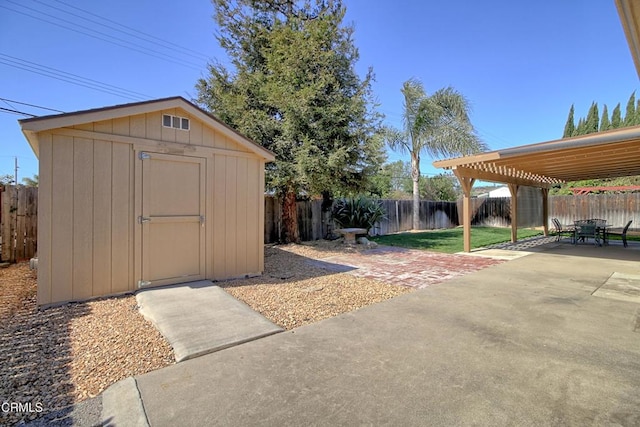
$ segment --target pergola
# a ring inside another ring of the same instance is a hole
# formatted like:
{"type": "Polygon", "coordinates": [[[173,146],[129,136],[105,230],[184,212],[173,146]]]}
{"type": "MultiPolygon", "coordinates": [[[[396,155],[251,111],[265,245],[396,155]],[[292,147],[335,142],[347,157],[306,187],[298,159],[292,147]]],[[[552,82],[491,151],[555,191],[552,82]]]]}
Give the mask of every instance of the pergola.
{"type": "Polygon", "coordinates": [[[604,132],[499,150],[433,162],[435,167],[451,170],[459,180],[463,191],[464,250],[469,252],[471,248],[471,189],[476,180],[504,183],[508,185],[511,195],[511,239],[514,243],[517,239],[517,193],[519,186],[533,186],[542,190],[544,235],[548,235],[548,189],[555,184],[577,180],[640,175],[640,126],[636,126],[604,132]]]}
{"type": "MultiPolygon", "coordinates": [[[[472,186],[477,179],[508,184],[512,198],[511,206],[512,242],[517,241],[517,195],[518,187],[523,185],[537,187],[542,190],[544,235],[548,235],[548,189],[554,184],[577,180],[640,175],[640,126],[637,126],[577,137],[545,142],[434,162],[433,166],[452,170],[459,180],[463,191],[464,250],[469,252],[471,248],[471,208],[470,199],[472,186]]],[[[640,76],[640,0],[615,0],[616,5],[638,75],[640,76]]]]}

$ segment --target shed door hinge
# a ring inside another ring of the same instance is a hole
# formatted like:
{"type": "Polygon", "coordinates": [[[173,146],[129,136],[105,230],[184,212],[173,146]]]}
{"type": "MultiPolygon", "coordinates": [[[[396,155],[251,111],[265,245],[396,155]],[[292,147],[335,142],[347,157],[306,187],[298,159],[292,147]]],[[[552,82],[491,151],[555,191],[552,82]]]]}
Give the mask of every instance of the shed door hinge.
{"type": "Polygon", "coordinates": [[[138,219],[139,224],[143,224],[151,221],[151,218],[142,216],[139,216],[138,219]]]}
{"type": "Polygon", "coordinates": [[[139,159],[141,160],[150,159],[151,157],[151,155],[145,152],[140,152],[139,155],[139,159]]]}
{"type": "Polygon", "coordinates": [[[138,282],[138,288],[141,288],[150,285],[151,283],[150,281],[140,280],[138,282]]]}

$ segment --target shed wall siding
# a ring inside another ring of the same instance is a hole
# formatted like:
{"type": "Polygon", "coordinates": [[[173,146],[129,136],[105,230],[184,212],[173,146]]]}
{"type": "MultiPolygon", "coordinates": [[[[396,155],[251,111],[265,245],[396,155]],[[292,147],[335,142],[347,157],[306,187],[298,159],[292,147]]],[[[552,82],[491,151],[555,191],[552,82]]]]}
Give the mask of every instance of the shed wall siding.
{"type": "Polygon", "coordinates": [[[162,111],[97,122],[77,126],[73,128],[85,130],[101,129],[102,132],[111,133],[116,135],[136,137],[160,141],[187,144],[206,147],[225,149],[247,153],[251,152],[235,142],[181,109],[177,108],[162,111]],[[173,115],[190,119],[190,131],[179,130],[162,126],[162,114],[173,115]]]}
{"type": "Polygon", "coordinates": [[[40,254],[38,300],[40,304],[82,299],[123,292],[133,289],[133,179],[133,152],[130,145],[54,134],[39,137],[44,149],[40,158],[41,171],[44,175],[41,187],[39,222],[44,227],[38,232],[41,243],[40,254]]]}
{"type": "Polygon", "coordinates": [[[212,221],[208,222],[212,227],[212,249],[209,264],[212,270],[211,279],[219,280],[247,275],[260,274],[263,270],[263,232],[261,228],[264,207],[263,188],[264,165],[259,158],[241,158],[216,155],[211,159],[213,188],[209,193],[211,197],[212,221]]]}
{"type": "Polygon", "coordinates": [[[39,250],[38,303],[42,305],[85,299],[136,290],[140,273],[138,264],[141,243],[136,218],[139,213],[136,177],[140,180],[141,161],[135,155],[137,150],[157,147],[159,152],[167,151],[162,142],[185,142],[178,134],[189,135],[188,143],[245,153],[240,156],[203,151],[186,154],[206,158],[206,200],[207,224],[205,250],[206,278],[217,280],[260,274],[264,269],[263,241],[264,211],[264,160],[204,123],[192,118],[190,132],[161,128],[162,113],[190,117],[178,109],[84,124],[74,128],[83,131],[99,132],[103,135],[83,133],[81,138],[63,130],[43,132],[38,135],[40,150],[39,250]],[[112,134],[142,138],[142,142],[112,141],[104,134],[112,134]]]}

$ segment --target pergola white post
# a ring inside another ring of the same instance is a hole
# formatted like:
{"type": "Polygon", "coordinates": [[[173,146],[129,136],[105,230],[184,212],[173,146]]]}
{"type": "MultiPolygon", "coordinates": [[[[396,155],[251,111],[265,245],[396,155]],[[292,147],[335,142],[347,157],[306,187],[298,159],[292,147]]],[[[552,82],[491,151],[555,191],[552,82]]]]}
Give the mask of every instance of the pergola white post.
{"type": "Polygon", "coordinates": [[[517,242],[517,225],[518,221],[517,212],[518,201],[517,196],[519,185],[510,183],[508,185],[510,191],[511,197],[511,242],[513,243],[517,242]]]}
{"type": "Polygon", "coordinates": [[[549,189],[547,188],[541,188],[543,206],[542,204],[543,222],[543,227],[544,237],[548,236],[548,231],[549,233],[548,227],[549,205],[549,199],[548,197],[549,193],[549,189]]]}

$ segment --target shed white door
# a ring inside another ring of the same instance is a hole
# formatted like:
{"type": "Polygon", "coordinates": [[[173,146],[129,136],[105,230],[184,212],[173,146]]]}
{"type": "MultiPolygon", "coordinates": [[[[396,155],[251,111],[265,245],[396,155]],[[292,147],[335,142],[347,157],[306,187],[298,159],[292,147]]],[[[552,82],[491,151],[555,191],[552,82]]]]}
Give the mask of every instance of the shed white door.
{"type": "Polygon", "coordinates": [[[205,159],[192,157],[143,152],[140,156],[142,160],[142,215],[140,219],[142,226],[142,285],[163,285],[204,279],[205,272],[205,159]]]}

